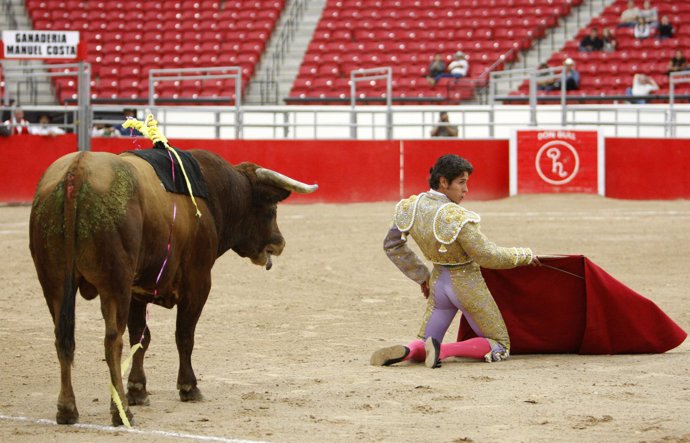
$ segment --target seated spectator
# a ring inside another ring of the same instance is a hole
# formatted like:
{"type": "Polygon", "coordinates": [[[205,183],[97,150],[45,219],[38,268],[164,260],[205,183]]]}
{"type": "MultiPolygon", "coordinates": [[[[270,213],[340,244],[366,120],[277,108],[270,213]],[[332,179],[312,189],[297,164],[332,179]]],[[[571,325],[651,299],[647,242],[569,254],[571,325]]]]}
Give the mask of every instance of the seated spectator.
{"type": "Polygon", "coordinates": [[[669,61],[668,69],[667,74],[674,72],[683,71],[688,69],[688,65],[685,57],[680,49],[677,49],[673,57],[669,61]]]}
{"type": "Polygon", "coordinates": [[[458,133],[457,126],[453,125],[449,125],[449,120],[447,112],[440,112],[439,119],[439,125],[434,128],[431,133],[431,137],[457,137],[458,133]]]}
{"type": "Polygon", "coordinates": [[[39,115],[39,120],[37,125],[32,125],[28,128],[30,133],[36,135],[58,135],[65,134],[65,130],[57,126],[53,126],[49,115],[45,114],[39,115]]]}
{"type": "Polygon", "coordinates": [[[566,91],[573,91],[580,88],[580,74],[575,67],[575,61],[571,58],[567,58],[563,64],[565,68],[565,87],[566,91]]]}
{"type": "Polygon", "coordinates": [[[120,137],[121,133],[115,128],[111,125],[107,125],[100,123],[94,125],[91,133],[92,137],[120,137]]]}
{"type": "Polygon", "coordinates": [[[656,26],[658,19],[658,15],[656,7],[652,7],[649,0],[645,0],[643,4],[643,8],[639,10],[639,17],[643,18],[651,26],[656,26]]]}
{"type": "Polygon", "coordinates": [[[599,35],[598,30],[595,26],[590,30],[589,34],[581,39],[579,47],[580,51],[589,52],[595,51],[599,51],[603,49],[603,40],[599,35]]]}
{"type": "Polygon", "coordinates": [[[644,18],[640,17],[637,22],[634,28],[633,33],[634,37],[640,39],[644,39],[650,37],[652,30],[651,26],[646,22],[644,18]]]}
{"type": "Polygon", "coordinates": [[[537,68],[536,81],[538,90],[547,91],[556,89],[554,86],[557,80],[553,77],[553,73],[550,68],[546,62],[541,62],[537,68]]]}
{"type": "MultiPolygon", "coordinates": [[[[580,76],[579,72],[575,68],[575,63],[572,58],[568,58],[564,61],[566,88],[567,91],[575,90],[579,89],[580,80],[580,76]]],[[[557,88],[561,87],[559,80],[557,83],[557,88]]]]}
{"type": "Polygon", "coordinates": [[[7,129],[10,134],[17,135],[22,135],[29,134],[29,121],[24,118],[24,113],[21,108],[17,107],[12,114],[10,118],[4,121],[4,125],[7,129]]]}
{"type": "MultiPolygon", "coordinates": [[[[133,128],[123,128],[123,122],[115,126],[115,130],[117,130],[120,135],[127,136],[143,136],[141,133],[133,128]]],[[[123,109],[123,116],[125,120],[129,118],[136,118],[136,109],[123,109]]]]}
{"type": "MultiPolygon", "coordinates": [[[[564,61],[565,81],[565,87],[566,91],[576,90],[579,89],[580,79],[580,74],[575,68],[575,63],[572,58],[568,58],[564,61]]],[[[561,78],[559,77],[553,80],[549,80],[545,79],[540,82],[538,80],[538,89],[549,91],[561,89],[561,78]]],[[[540,74],[544,76],[548,74],[540,74]]]]}
{"type": "Polygon", "coordinates": [[[617,42],[613,33],[610,28],[604,28],[602,36],[603,47],[603,51],[607,52],[611,52],[615,51],[617,46],[617,42]]]}
{"type": "MultiPolygon", "coordinates": [[[[2,116],[0,119],[3,122],[10,119],[12,115],[12,110],[7,108],[2,110],[2,116]]],[[[9,107],[14,107],[16,102],[14,98],[10,98],[8,103],[5,105],[9,107]]]]}
{"type": "Polygon", "coordinates": [[[427,80],[431,86],[435,85],[437,77],[442,74],[446,71],[446,65],[442,58],[441,54],[436,53],[433,58],[430,64],[428,73],[427,80]]]}
{"type": "MultiPolygon", "coordinates": [[[[630,96],[641,97],[648,96],[650,93],[659,89],[659,87],[652,77],[645,74],[636,73],[633,78],[633,82],[632,87],[626,90],[626,95],[630,96]]],[[[647,101],[643,99],[638,99],[636,100],[631,100],[631,103],[638,104],[643,104],[647,101]]]]}
{"type": "Polygon", "coordinates": [[[454,59],[448,66],[448,73],[444,73],[439,75],[436,79],[437,80],[440,78],[453,78],[458,79],[467,76],[469,68],[469,64],[466,58],[466,56],[463,51],[459,51],[454,54],[454,59]]]}
{"type": "Polygon", "coordinates": [[[657,37],[662,40],[674,37],[675,31],[672,24],[670,22],[668,16],[663,16],[660,23],[657,28],[657,37]]]}
{"type": "Polygon", "coordinates": [[[620,17],[619,22],[619,27],[633,27],[636,23],[639,16],[640,10],[635,6],[635,2],[632,0],[628,0],[627,9],[623,11],[620,17]]]}

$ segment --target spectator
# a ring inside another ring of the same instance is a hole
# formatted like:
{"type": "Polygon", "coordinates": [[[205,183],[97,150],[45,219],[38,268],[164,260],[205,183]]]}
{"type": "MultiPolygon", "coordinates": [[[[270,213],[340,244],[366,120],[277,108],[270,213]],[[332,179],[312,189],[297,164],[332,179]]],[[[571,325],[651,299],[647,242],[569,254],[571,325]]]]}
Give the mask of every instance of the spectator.
{"type": "Polygon", "coordinates": [[[615,51],[617,46],[617,42],[613,33],[610,28],[604,28],[602,36],[603,47],[603,51],[607,52],[611,52],[615,51]]]}
{"type": "Polygon", "coordinates": [[[619,27],[634,27],[640,14],[640,10],[635,6],[635,2],[632,0],[628,0],[627,9],[623,11],[620,17],[619,22],[619,27]]]}
{"type": "Polygon", "coordinates": [[[556,80],[553,76],[553,73],[546,62],[539,63],[536,81],[538,90],[547,91],[557,89],[554,87],[556,80]]]}
{"type": "Polygon", "coordinates": [[[457,137],[458,133],[457,126],[449,124],[449,120],[447,112],[440,112],[439,119],[439,124],[432,130],[431,135],[433,137],[457,137]]]}
{"type": "MultiPolygon", "coordinates": [[[[3,122],[10,119],[12,115],[12,113],[11,109],[3,109],[2,113],[2,117],[0,119],[3,122]]],[[[15,100],[16,99],[13,98],[9,99],[9,103],[6,104],[6,106],[10,107],[10,108],[15,106],[15,100]]]]}
{"type": "MultiPolygon", "coordinates": [[[[575,90],[579,89],[580,80],[580,76],[579,72],[575,68],[575,61],[571,58],[567,58],[564,62],[565,73],[566,89],[568,91],[575,90]]],[[[561,89],[560,80],[555,83],[557,89],[561,89]]]]}
{"type": "Polygon", "coordinates": [[[467,58],[464,52],[459,51],[454,54],[454,59],[448,66],[448,73],[444,73],[438,76],[437,79],[442,78],[453,78],[458,79],[467,76],[469,65],[467,58]]]}
{"type": "Polygon", "coordinates": [[[599,35],[598,30],[595,26],[590,30],[589,34],[582,38],[579,47],[580,51],[589,52],[602,50],[604,43],[602,39],[599,35]]]}
{"type": "MultiPolygon", "coordinates": [[[[140,132],[135,129],[131,128],[124,128],[122,122],[113,128],[118,131],[120,135],[127,136],[144,136],[140,132]]],[[[125,120],[131,118],[136,118],[136,109],[127,109],[127,108],[123,110],[123,116],[125,120]]]]}
{"type": "Polygon", "coordinates": [[[116,127],[112,127],[112,125],[107,125],[100,123],[94,125],[91,133],[92,137],[120,137],[121,135],[120,131],[118,131],[116,127]]]}
{"type": "Polygon", "coordinates": [[[433,58],[432,62],[430,63],[428,75],[427,80],[430,86],[434,86],[436,83],[438,77],[446,71],[446,65],[442,58],[441,53],[436,53],[433,58]]]}
{"type": "Polygon", "coordinates": [[[658,15],[656,7],[652,7],[649,0],[645,0],[643,4],[643,8],[639,12],[639,17],[643,18],[651,26],[656,26],[658,19],[658,15]]]}
{"type": "Polygon", "coordinates": [[[675,37],[674,36],[675,31],[673,26],[670,22],[668,16],[663,16],[660,23],[657,28],[657,37],[661,40],[675,37]]]}
{"type": "Polygon", "coordinates": [[[677,49],[673,57],[669,61],[668,70],[667,74],[674,72],[683,71],[688,69],[688,65],[685,57],[680,49],[677,49]]]}
{"type": "Polygon", "coordinates": [[[17,107],[12,114],[10,118],[4,121],[4,125],[8,128],[10,134],[19,135],[25,134],[29,134],[29,121],[24,118],[24,113],[21,108],[17,107]]]}
{"type": "Polygon", "coordinates": [[[634,37],[640,39],[644,39],[650,37],[652,31],[651,26],[647,23],[645,19],[639,16],[637,23],[634,28],[633,33],[634,37]]]}
{"type": "MultiPolygon", "coordinates": [[[[659,87],[652,77],[645,74],[640,74],[638,73],[634,75],[632,87],[626,90],[626,95],[630,96],[639,97],[648,96],[650,93],[659,89],[659,87]]],[[[638,99],[636,100],[631,100],[631,103],[638,104],[643,104],[647,101],[643,99],[638,99]]]]}
{"type": "Polygon", "coordinates": [[[45,114],[41,114],[37,125],[32,125],[29,129],[29,133],[36,135],[58,135],[65,134],[65,130],[57,126],[53,126],[49,115],[45,114]]]}

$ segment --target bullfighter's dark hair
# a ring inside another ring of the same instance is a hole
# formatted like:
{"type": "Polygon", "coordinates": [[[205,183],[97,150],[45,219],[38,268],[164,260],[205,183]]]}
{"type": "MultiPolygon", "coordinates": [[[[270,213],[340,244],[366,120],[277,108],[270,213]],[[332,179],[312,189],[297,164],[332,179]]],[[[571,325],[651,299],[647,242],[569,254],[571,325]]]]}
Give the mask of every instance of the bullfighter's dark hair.
{"type": "Polygon", "coordinates": [[[459,176],[466,172],[471,175],[473,171],[473,166],[466,159],[454,154],[447,154],[438,158],[435,164],[430,170],[430,174],[428,182],[432,189],[437,190],[440,184],[440,178],[444,176],[449,183],[459,176]]]}

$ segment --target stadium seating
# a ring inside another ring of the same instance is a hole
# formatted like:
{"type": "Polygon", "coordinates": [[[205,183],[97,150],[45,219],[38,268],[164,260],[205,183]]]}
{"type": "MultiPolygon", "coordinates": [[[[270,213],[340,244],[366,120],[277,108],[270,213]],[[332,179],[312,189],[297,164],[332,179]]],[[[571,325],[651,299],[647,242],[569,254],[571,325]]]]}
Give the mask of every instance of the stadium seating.
{"type": "MultiPolygon", "coordinates": [[[[585,96],[616,96],[625,95],[626,89],[632,85],[632,79],[635,73],[644,73],[652,76],[660,87],[656,94],[667,95],[669,82],[667,72],[669,60],[679,48],[688,58],[690,51],[690,3],[670,0],[654,0],[651,5],[657,8],[659,20],[664,15],[668,16],[675,29],[675,37],[671,39],[661,40],[654,34],[648,39],[638,39],[634,37],[632,28],[617,28],[620,15],[627,6],[627,0],[617,0],[597,16],[559,51],[554,52],[548,60],[550,66],[562,65],[563,61],[569,57],[575,60],[581,79],[580,90],[568,92],[572,95],[585,96]],[[612,52],[579,52],[579,41],[589,33],[592,27],[596,27],[600,32],[607,27],[613,31],[617,42],[617,50],[612,52]]],[[[528,85],[525,81],[512,95],[527,95],[528,85]]],[[[676,92],[684,94],[690,93],[690,84],[681,84],[676,92]]],[[[554,93],[540,91],[538,95],[550,95],[554,93]]],[[[607,101],[598,100],[592,103],[601,103],[607,101]]]]}
{"type": "MultiPolygon", "coordinates": [[[[489,70],[502,69],[504,63],[513,61],[520,52],[527,49],[563,16],[569,13],[573,4],[579,4],[581,0],[411,0],[328,0],[289,95],[292,103],[341,103],[350,96],[350,72],[358,68],[393,67],[393,95],[398,103],[408,102],[418,104],[428,101],[453,103],[472,98],[476,87],[486,82],[489,70]],[[441,53],[449,61],[458,49],[468,54],[470,69],[467,79],[445,79],[431,87],[425,79],[428,66],[434,53],[441,53]]],[[[384,93],[385,84],[364,86],[358,81],[358,96],[364,98],[379,97],[384,93]]]]}
{"type": "MultiPolygon", "coordinates": [[[[35,30],[79,30],[83,41],[87,44],[87,59],[92,65],[91,93],[93,99],[136,99],[149,98],[148,72],[153,68],[180,68],[222,66],[241,66],[244,89],[247,85],[284,6],[284,0],[194,0],[127,3],[127,8],[118,8],[119,3],[100,1],[65,0],[25,0],[35,30]]],[[[162,100],[167,98],[230,97],[234,100],[235,92],[234,80],[220,82],[210,81],[205,84],[192,84],[185,82],[161,82],[156,89],[157,99],[162,100]]],[[[60,103],[76,98],[76,84],[74,79],[56,77],[54,83],[57,97],[60,103]]]]}

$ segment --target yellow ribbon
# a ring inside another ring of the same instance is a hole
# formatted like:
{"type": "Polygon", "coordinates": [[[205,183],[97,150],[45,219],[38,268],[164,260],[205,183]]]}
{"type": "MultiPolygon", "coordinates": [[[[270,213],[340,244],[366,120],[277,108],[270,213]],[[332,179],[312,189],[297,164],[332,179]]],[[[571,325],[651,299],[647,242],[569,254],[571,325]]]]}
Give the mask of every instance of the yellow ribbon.
{"type": "Polygon", "coordinates": [[[167,139],[160,131],[158,127],[158,122],[154,119],[153,115],[149,113],[146,118],[145,123],[133,118],[127,119],[123,124],[123,128],[133,128],[137,130],[155,143],[160,142],[176,157],[181,169],[192,201],[196,209],[196,216],[200,218],[201,214],[192,192],[192,188],[183,164],[179,155],[168,143],[167,139]]]}
{"type": "MultiPolygon", "coordinates": [[[[126,415],[125,410],[116,388],[115,388],[111,381],[110,386],[110,390],[111,396],[118,410],[119,415],[125,427],[130,428],[132,427],[126,415]]],[[[138,349],[143,347],[141,343],[138,343],[131,348],[129,357],[121,363],[121,373],[124,374],[129,368],[134,355],[138,349]]]]}

